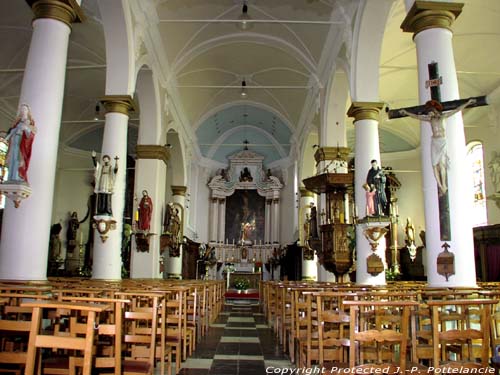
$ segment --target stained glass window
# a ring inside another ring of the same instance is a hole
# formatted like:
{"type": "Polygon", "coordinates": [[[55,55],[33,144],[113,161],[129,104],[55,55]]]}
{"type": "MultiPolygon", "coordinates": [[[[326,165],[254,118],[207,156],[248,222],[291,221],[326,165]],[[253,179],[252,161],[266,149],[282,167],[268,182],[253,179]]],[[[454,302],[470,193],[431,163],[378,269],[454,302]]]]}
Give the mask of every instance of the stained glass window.
{"type": "Polygon", "coordinates": [[[467,147],[468,150],[467,155],[467,164],[471,169],[472,173],[473,189],[472,193],[473,195],[473,200],[472,223],[474,227],[478,226],[487,225],[487,219],[486,196],[485,190],[484,177],[483,148],[482,142],[470,142],[467,147]]]}

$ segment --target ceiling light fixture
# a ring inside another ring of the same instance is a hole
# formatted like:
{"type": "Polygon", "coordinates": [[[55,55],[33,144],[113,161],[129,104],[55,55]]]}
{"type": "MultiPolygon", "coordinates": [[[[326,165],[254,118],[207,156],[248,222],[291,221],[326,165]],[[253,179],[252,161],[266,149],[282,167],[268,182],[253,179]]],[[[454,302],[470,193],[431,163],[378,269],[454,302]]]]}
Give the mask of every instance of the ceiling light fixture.
{"type": "Polygon", "coordinates": [[[242,12],[238,18],[239,21],[237,25],[241,30],[245,31],[250,29],[253,27],[253,23],[251,21],[252,19],[248,13],[248,7],[247,0],[243,0],[242,12]]]}
{"type": "Polygon", "coordinates": [[[244,79],[241,84],[241,92],[240,94],[242,98],[246,98],[248,94],[247,95],[246,88],[246,82],[244,79]]]}

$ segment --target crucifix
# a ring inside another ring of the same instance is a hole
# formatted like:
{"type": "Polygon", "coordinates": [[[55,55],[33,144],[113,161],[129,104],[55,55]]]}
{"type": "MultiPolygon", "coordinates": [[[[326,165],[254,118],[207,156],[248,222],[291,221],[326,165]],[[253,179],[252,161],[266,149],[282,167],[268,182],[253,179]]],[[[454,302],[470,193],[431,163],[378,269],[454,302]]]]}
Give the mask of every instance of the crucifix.
{"type": "Polygon", "coordinates": [[[426,82],[426,88],[429,88],[431,93],[431,99],[423,105],[399,109],[387,110],[389,119],[398,118],[408,116],[423,121],[429,122],[432,130],[431,149],[431,160],[434,174],[438,187],[439,217],[440,225],[440,237],[441,241],[451,241],[451,236],[447,173],[449,162],[449,158],[447,152],[447,144],[445,130],[445,119],[468,107],[474,107],[487,105],[486,96],[473,97],[468,99],[441,102],[440,86],[443,82],[442,78],[439,74],[437,62],[431,62],[428,66],[429,78],[426,82]]]}

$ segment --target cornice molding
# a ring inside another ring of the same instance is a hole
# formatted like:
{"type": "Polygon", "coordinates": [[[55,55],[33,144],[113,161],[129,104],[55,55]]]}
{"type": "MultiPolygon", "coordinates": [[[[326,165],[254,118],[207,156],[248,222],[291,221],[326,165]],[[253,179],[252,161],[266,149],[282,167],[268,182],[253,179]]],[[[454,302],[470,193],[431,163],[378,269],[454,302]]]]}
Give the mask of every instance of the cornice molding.
{"type": "Polygon", "coordinates": [[[420,32],[428,29],[439,28],[443,28],[451,31],[451,26],[461,13],[464,5],[463,3],[429,1],[423,1],[417,0],[412,6],[401,25],[401,29],[405,32],[412,32],[414,37],[420,32]]]}
{"type": "Polygon", "coordinates": [[[57,20],[63,22],[71,28],[71,24],[76,22],[80,23],[85,21],[85,16],[79,4],[74,0],[25,0],[31,8],[35,15],[35,19],[48,18],[57,20]]]}
{"type": "Polygon", "coordinates": [[[165,146],[155,145],[136,145],[136,155],[137,159],[149,159],[160,160],[167,164],[170,157],[169,150],[165,146]]]}
{"type": "Polygon", "coordinates": [[[133,98],[129,95],[108,95],[101,98],[100,101],[103,105],[106,113],[112,113],[110,112],[120,113],[124,114],[128,116],[131,111],[135,111],[137,107],[135,102],[133,98]]]}
{"type": "Polygon", "coordinates": [[[383,102],[353,102],[347,113],[348,116],[354,118],[354,122],[362,120],[372,120],[379,121],[379,111],[383,108],[384,104],[383,102]]]}

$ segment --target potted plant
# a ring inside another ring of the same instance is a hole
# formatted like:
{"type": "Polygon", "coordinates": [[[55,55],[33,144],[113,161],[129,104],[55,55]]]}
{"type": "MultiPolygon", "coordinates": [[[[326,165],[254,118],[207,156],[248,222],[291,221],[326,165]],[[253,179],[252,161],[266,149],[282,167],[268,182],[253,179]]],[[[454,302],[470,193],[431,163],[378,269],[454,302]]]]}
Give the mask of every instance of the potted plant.
{"type": "Polygon", "coordinates": [[[237,292],[240,293],[243,291],[248,289],[250,285],[250,283],[248,279],[247,278],[239,277],[234,280],[234,284],[235,288],[239,291],[237,292]]]}

